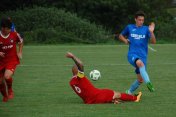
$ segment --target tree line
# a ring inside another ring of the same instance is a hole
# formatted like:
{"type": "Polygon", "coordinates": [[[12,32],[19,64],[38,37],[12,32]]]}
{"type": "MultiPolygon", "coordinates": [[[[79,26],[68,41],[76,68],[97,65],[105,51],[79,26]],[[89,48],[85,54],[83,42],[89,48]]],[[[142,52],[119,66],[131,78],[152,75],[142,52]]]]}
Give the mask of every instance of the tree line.
{"type": "Polygon", "coordinates": [[[100,25],[106,29],[112,31],[110,32],[119,34],[123,27],[129,23],[134,23],[134,16],[135,12],[139,10],[143,10],[146,14],[146,19],[145,24],[148,25],[153,20],[156,24],[156,31],[157,35],[163,38],[164,38],[164,36],[169,38],[173,37],[173,33],[168,35],[167,30],[173,30],[174,28],[172,24],[176,22],[172,20],[174,19],[171,13],[168,13],[167,10],[168,8],[172,7],[172,0],[13,0],[15,1],[7,0],[1,0],[0,7],[1,13],[3,13],[7,11],[11,11],[22,10],[26,8],[35,8],[36,6],[47,7],[54,7],[59,9],[63,9],[64,11],[69,12],[76,14],[77,14],[78,17],[89,20],[89,21],[98,25],[100,25]],[[165,26],[168,28],[166,29],[161,26],[165,26]],[[160,34],[162,31],[162,37],[160,34]],[[163,35],[163,32],[167,32],[165,33],[163,35]]]}

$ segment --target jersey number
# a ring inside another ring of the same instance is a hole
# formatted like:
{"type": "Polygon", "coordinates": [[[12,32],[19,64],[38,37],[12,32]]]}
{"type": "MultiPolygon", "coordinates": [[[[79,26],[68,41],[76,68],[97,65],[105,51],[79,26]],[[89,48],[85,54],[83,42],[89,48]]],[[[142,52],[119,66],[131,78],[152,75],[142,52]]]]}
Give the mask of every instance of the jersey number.
{"type": "Polygon", "coordinates": [[[75,89],[75,90],[77,93],[81,93],[81,89],[78,87],[74,85],[73,85],[75,89]]]}

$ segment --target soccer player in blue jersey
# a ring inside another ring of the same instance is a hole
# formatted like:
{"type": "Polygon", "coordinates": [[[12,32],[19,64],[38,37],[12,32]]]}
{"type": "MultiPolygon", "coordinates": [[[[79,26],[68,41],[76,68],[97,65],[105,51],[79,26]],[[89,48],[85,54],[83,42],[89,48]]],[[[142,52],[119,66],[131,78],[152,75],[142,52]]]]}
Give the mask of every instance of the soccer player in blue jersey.
{"type": "Polygon", "coordinates": [[[130,45],[129,46],[128,57],[128,61],[131,65],[135,67],[135,71],[137,75],[137,80],[134,81],[131,86],[126,92],[126,93],[131,94],[138,88],[140,84],[144,81],[148,88],[150,92],[153,92],[154,90],[153,86],[151,82],[148,74],[146,70],[147,61],[148,51],[148,44],[149,40],[152,44],[155,44],[156,43],[156,39],[154,33],[155,24],[153,23],[152,23],[148,26],[143,26],[145,15],[143,11],[138,11],[135,15],[135,24],[131,24],[127,25],[125,29],[123,30],[119,36],[119,39],[126,44],[130,45]]]}

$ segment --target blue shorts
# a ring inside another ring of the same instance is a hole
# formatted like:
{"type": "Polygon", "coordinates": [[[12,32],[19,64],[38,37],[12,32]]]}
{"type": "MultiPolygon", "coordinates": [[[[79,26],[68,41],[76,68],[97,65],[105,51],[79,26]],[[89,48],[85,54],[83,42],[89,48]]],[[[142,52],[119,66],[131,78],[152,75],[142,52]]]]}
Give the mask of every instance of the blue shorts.
{"type": "Polygon", "coordinates": [[[136,74],[140,74],[139,68],[137,67],[136,62],[139,58],[144,64],[146,68],[146,61],[148,61],[144,58],[142,58],[135,54],[129,54],[128,57],[128,62],[137,69],[135,71],[136,74]]]}

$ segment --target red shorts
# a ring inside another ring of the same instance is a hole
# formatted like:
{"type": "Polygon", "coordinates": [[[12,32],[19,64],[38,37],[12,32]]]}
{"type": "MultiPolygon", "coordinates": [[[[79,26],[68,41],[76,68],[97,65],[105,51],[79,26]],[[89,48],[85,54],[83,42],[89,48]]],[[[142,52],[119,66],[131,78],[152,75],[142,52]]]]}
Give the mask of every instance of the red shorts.
{"type": "Polygon", "coordinates": [[[5,63],[7,64],[0,63],[0,78],[4,73],[6,69],[7,69],[13,72],[14,73],[17,65],[19,64],[15,63],[5,63]]]}
{"type": "Polygon", "coordinates": [[[94,96],[94,100],[88,101],[87,105],[88,104],[97,104],[100,103],[98,104],[103,103],[112,103],[114,94],[114,91],[109,89],[100,89],[96,96],[95,98],[94,96]]]}

